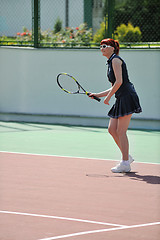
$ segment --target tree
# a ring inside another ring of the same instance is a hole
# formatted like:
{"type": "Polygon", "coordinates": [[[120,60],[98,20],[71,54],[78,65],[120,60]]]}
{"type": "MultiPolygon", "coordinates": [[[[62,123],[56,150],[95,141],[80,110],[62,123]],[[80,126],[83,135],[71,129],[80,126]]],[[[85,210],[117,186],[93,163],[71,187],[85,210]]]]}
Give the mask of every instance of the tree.
{"type": "Polygon", "coordinates": [[[126,0],[122,5],[115,8],[115,21],[114,29],[115,29],[123,23],[127,25],[129,21],[134,26],[138,26],[140,29],[142,33],[142,41],[145,42],[156,42],[160,41],[160,27],[159,29],[160,23],[160,1],[158,0],[126,0]]]}

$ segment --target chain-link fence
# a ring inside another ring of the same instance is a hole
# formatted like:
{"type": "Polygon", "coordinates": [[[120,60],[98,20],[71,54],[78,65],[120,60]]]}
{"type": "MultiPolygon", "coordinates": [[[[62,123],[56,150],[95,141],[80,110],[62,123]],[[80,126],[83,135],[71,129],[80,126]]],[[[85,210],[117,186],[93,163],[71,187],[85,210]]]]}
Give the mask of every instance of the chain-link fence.
{"type": "Polygon", "coordinates": [[[125,41],[132,42],[141,42],[139,41],[146,42],[159,42],[160,40],[160,0],[125,0],[123,1],[116,1],[114,15],[114,29],[119,38],[120,42],[127,42],[125,41]]]}
{"type": "Polygon", "coordinates": [[[24,46],[47,47],[96,47],[103,38],[111,37],[119,40],[122,46],[130,46],[134,47],[138,46],[142,47],[151,46],[160,47],[160,0],[77,0],[0,0],[0,45],[13,45],[24,46]]]}
{"type": "Polygon", "coordinates": [[[32,40],[32,2],[30,1],[24,0],[26,1],[20,0],[0,0],[0,45],[33,45],[32,40]]]}

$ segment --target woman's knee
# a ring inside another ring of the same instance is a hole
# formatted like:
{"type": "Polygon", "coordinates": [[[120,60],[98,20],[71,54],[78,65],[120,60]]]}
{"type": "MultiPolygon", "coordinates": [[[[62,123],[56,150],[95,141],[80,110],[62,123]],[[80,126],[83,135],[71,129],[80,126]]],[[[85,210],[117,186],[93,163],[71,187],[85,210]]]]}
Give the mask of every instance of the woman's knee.
{"type": "Polygon", "coordinates": [[[117,133],[116,129],[111,126],[109,126],[108,129],[109,134],[113,136],[116,136],[117,134],[117,133]]]}

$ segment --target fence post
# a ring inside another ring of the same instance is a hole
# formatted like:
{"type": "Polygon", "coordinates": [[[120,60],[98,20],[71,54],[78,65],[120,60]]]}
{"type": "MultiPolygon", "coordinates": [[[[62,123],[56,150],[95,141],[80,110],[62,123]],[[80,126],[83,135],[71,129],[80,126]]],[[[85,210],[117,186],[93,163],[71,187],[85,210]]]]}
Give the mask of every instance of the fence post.
{"type": "Polygon", "coordinates": [[[113,36],[112,37],[114,30],[114,12],[115,4],[115,0],[108,0],[108,27],[107,36],[108,38],[112,38],[113,36]]]}
{"type": "Polygon", "coordinates": [[[65,3],[65,15],[66,13],[65,18],[65,26],[68,27],[69,25],[69,0],[66,0],[65,3]]]}
{"type": "Polygon", "coordinates": [[[88,28],[92,28],[92,10],[93,0],[84,0],[84,22],[87,23],[88,28]]]}
{"type": "Polygon", "coordinates": [[[40,1],[38,0],[32,0],[34,1],[33,4],[33,25],[34,41],[34,47],[37,48],[39,47],[39,31],[40,15],[40,10],[39,12],[40,6],[40,1]]]}

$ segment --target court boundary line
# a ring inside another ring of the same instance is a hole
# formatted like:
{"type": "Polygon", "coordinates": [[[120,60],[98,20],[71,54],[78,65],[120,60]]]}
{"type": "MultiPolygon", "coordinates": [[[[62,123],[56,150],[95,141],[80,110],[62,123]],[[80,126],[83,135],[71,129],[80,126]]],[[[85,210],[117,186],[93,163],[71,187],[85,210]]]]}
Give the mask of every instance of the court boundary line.
{"type": "Polygon", "coordinates": [[[144,227],[156,225],[160,225],[160,222],[155,222],[143,224],[133,225],[128,226],[126,225],[115,224],[99,222],[87,220],[71,218],[61,217],[46,215],[37,214],[27,213],[18,212],[6,211],[0,210],[0,213],[9,214],[26,216],[37,217],[48,218],[53,219],[66,220],[80,222],[97,224],[101,225],[114,226],[113,228],[101,229],[97,230],[93,230],[81,232],[74,233],[62,235],[46,238],[42,238],[37,240],[54,240],[64,238],[72,237],[77,236],[90,234],[95,233],[105,232],[121,230],[137,228],[142,227],[144,227]]]}
{"type": "Polygon", "coordinates": [[[18,212],[10,211],[0,210],[0,213],[8,214],[19,215],[25,216],[36,217],[46,218],[55,219],[62,220],[71,221],[80,222],[93,224],[102,225],[110,226],[121,227],[126,227],[126,225],[116,224],[102,222],[89,220],[80,219],[68,217],[62,217],[56,216],[46,215],[40,214],[28,213],[18,212]]]}
{"type": "MultiPolygon", "coordinates": [[[[63,156],[59,155],[45,154],[31,153],[15,152],[4,151],[0,151],[0,153],[14,154],[23,155],[39,156],[53,157],[66,158],[70,158],[74,159],[72,158],[79,159],[93,160],[106,161],[114,161],[116,162],[120,160],[112,159],[94,158],[85,157],[69,156],[63,156]]],[[[143,162],[138,162],[134,161],[133,163],[144,164],[159,165],[160,165],[160,163],[143,162]]]]}
{"type": "Polygon", "coordinates": [[[81,232],[70,234],[62,235],[53,237],[45,238],[37,239],[40,240],[54,240],[62,238],[72,237],[77,236],[90,234],[95,233],[105,232],[114,231],[120,230],[131,229],[135,228],[144,227],[156,225],[159,225],[160,223],[160,222],[155,222],[151,223],[143,224],[135,225],[120,227],[106,229],[94,230],[89,231],[81,232]]]}

